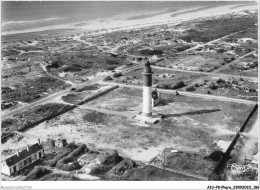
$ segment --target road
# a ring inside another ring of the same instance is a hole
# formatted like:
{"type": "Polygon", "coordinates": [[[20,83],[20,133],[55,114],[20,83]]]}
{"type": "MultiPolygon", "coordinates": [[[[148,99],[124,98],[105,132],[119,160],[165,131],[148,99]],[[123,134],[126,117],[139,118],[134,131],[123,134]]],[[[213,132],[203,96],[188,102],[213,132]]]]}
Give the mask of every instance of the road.
{"type": "Polygon", "coordinates": [[[210,45],[222,39],[224,39],[232,35],[242,32],[244,30],[239,31],[234,33],[232,33],[217,39],[207,42],[208,43],[199,44],[191,48],[187,49],[184,51],[178,53],[176,54],[181,54],[189,51],[192,50],[202,47],[206,45],[210,45]]]}
{"type": "Polygon", "coordinates": [[[44,63],[39,63],[41,67],[43,70],[44,72],[45,70],[45,73],[49,76],[53,78],[57,78],[56,79],[64,82],[70,84],[75,85],[75,83],[67,80],[65,80],[54,75],[53,75],[47,71],[46,67],[42,64],[44,63]]]}
{"type": "Polygon", "coordinates": [[[250,52],[242,56],[238,57],[239,58],[233,61],[228,64],[224,65],[224,66],[219,68],[219,69],[214,70],[213,73],[216,73],[221,71],[228,67],[230,65],[235,63],[239,61],[243,58],[251,54],[257,52],[255,51],[259,51],[257,50],[250,52]]]}
{"type": "MultiPolygon", "coordinates": [[[[213,99],[223,101],[239,103],[247,104],[251,104],[253,105],[257,103],[254,101],[240,99],[227,97],[222,96],[218,96],[205,94],[194,93],[183,91],[178,91],[180,95],[182,95],[194,97],[207,99],[211,100],[213,99]]],[[[134,88],[142,90],[143,88],[142,86],[138,86],[129,84],[125,84],[113,82],[101,81],[100,84],[104,84],[117,85],[123,87],[127,87],[134,88]]],[[[176,92],[176,90],[158,89],[157,90],[164,93],[175,94],[176,92]]]]}
{"type": "MultiPolygon", "coordinates": [[[[171,68],[162,67],[156,66],[151,66],[153,67],[151,68],[164,70],[175,71],[188,73],[195,74],[207,75],[216,76],[220,76],[227,77],[240,78],[240,76],[238,75],[225,74],[221,73],[216,73],[204,72],[196,71],[186,70],[171,68]]],[[[256,77],[251,77],[245,76],[241,76],[241,78],[245,79],[254,80],[252,81],[256,81],[259,79],[256,77]]]]}
{"type": "MultiPolygon", "coordinates": [[[[46,97],[31,103],[18,108],[9,112],[2,114],[1,117],[2,120],[12,116],[17,113],[20,112],[27,110],[31,108],[45,103],[60,96],[64,96],[72,91],[70,90],[72,89],[67,89],[62,91],[61,91],[50,95],[46,97]]],[[[95,79],[73,86],[76,88],[80,88],[85,86],[86,85],[94,84],[95,83],[102,79],[100,77],[95,79]]]]}
{"type": "MultiPolygon", "coordinates": [[[[14,110],[7,112],[1,114],[1,118],[2,120],[13,116],[14,115],[20,112],[30,109],[34,107],[45,103],[60,96],[64,96],[71,92],[71,89],[67,89],[50,95],[46,97],[31,103],[20,107],[14,110]]],[[[101,77],[96,77],[96,78],[83,83],[77,84],[72,87],[77,88],[75,89],[81,88],[87,85],[91,85],[92,84],[101,82],[105,76],[99,76],[101,77]]],[[[129,68],[124,69],[121,71],[122,73],[126,72],[131,71],[131,70],[140,68],[143,66],[140,64],[129,68]]],[[[48,73],[47,70],[46,73],[48,73]]]]}

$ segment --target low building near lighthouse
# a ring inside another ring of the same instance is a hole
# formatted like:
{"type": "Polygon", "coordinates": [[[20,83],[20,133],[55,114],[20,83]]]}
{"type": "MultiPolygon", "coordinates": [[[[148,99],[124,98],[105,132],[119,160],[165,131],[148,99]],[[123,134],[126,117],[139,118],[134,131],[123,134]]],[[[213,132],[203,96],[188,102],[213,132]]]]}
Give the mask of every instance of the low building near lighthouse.
{"type": "Polygon", "coordinates": [[[157,106],[160,102],[160,97],[161,99],[160,94],[160,93],[161,92],[157,91],[157,89],[156,89],[152,91],[152,107],[153,107],[157,106]]]}

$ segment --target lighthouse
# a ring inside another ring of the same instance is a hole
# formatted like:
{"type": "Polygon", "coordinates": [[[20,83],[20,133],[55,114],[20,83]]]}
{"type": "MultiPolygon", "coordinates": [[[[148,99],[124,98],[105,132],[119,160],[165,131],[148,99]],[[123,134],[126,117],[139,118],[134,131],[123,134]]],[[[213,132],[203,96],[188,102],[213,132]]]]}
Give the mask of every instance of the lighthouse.
{"type": "Polygon", "coordinates": [[[152,74],[153,74],[150,66],[150,62],[146,62],[145,65],[144,70],[142,74],[143,74],[143,108],[142,115],[145,117],[151,117],[152,115],[152,74]]]}

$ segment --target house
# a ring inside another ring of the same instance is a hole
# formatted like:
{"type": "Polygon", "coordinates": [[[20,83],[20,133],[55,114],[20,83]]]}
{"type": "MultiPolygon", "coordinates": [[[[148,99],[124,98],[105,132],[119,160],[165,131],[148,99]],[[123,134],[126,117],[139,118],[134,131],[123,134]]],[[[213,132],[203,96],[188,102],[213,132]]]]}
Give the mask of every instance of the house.
{"type": "Polygon", "coordinates": [[[31,146],[27,145],[27,149],[22,150],[21,153],[18,149],[17,154],[16,154],[4,160],[2,160],[1,165],[1,173],[6,175],[11,176],[16,174],[21,170],[30,165],[41,158],[44,157],[44,151],[43,147],[40,143],[40,140],[37,141],[39,142],[31,146]]]}

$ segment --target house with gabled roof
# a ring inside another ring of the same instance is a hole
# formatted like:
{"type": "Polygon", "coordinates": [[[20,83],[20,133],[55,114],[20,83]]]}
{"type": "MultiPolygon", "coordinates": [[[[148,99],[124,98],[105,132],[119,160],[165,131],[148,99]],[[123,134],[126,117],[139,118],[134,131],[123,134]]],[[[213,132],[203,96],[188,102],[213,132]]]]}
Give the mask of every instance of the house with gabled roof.
{"type": "Polygon", "coordinates": [[[21,151],[17,150],[17,153],[14,155],[1,161],[1,173],[6,175],[11,176],[16,174],[21,170],[30,165],[41,158],[44,157],[44,151],[43,147],[40,142],[40,140],[38,140],[38,143],[31,145],[27,145],[27,148],[21,151]]]}

